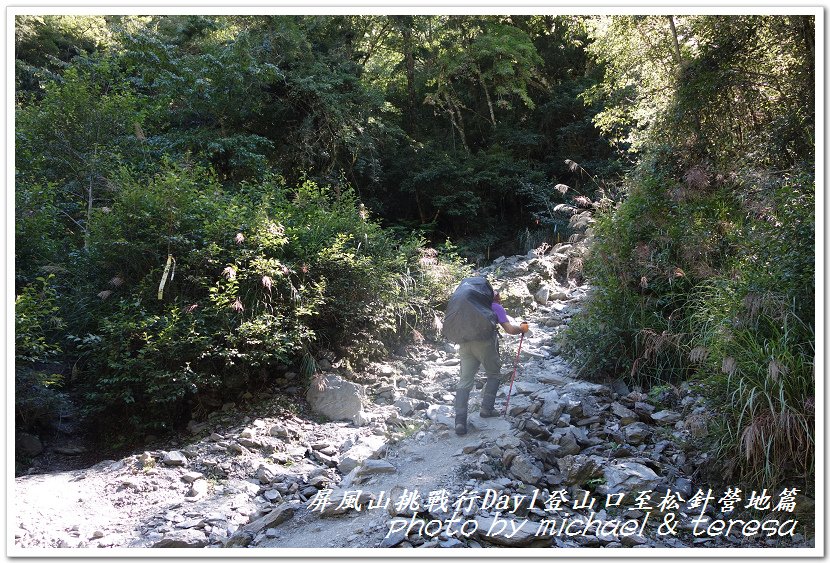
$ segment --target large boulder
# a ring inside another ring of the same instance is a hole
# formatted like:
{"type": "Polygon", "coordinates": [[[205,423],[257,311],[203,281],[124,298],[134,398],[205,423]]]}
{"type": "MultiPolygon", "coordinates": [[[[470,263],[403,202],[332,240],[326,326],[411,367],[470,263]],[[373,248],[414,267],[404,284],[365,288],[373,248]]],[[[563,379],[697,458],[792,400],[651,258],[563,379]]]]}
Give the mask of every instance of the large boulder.
{"type": "Polygon", "coordinates": [[[152,545],[153,548],[201,548],[207,546],[208,540],[205,534],[201,531],[193,529],[185,529],[181,530],[175,530],[166,534],[163,538],[152,545]]]}
{"type": "Polygon", "coordinates": [[[510,468],[511,474],[524,483],[535,485],[541,480],[543,473],[530,458],[524,455],[517,455],[513,460],[510,468]]]}
{"type": "Polygon", "coordinates": [[[19,433],[16,437],[16,447],[19,452],[28,457],[34,457],[42,453],[44,448],[39,438],[31,434],[23,433],[19,433]]]}
{"type": "Polygon", "coordinates": [[[342,455],[337,469],[344,475],[349,473],[354,469],[362,464],[365,460],[377,458],[386,446],[386,439],[382,436],[374,435],[370,435],[363,438],[355,445],[349,449],[342,455]]]}
{"type": "Polygon", "coordinates": [[[564,409],[564,406],[557,391],[551,390],[539,397],[543,400],[543,403],[540,414],[541,419],[552,422],[557,422],[561,416],[564,409]]]}
{"type": "Polygon", "coordinates": [[[263,530],[274,528],[291,519],[294,515],[299,505],[296,501],[278,506],[269,513],[245,525],[235,532],[225,543],[223,547],[227,548],[244,547],[250,544],[255,537],[263,530]]]}
{"type": "Polygon", "coordinates": [[[331,374],[325,376],[320,380],[311,383],[306,397],[309,404],[313,410],[331,420],[344,420],[351,421],[355,419],[362,410],[365,390],[363,386],[347,381],[336,375],[331,374]]]}
{"type": "Polygon", "coordinates": [[[604,473],[609,494],[626,493],[639,493],[648,490],[654,490],[662,480],[653,470],[646,466],[636,462],[627,461],[611,465],[606,466],[604,473]]]}

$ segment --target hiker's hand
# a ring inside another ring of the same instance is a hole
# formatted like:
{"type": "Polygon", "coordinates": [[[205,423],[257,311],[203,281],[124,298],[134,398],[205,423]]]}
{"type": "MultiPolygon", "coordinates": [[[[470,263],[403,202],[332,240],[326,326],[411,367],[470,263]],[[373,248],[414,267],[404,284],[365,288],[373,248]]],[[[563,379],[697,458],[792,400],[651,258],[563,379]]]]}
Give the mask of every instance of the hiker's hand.
{"type": "Polygon", "coordinates": [[[522,333],[527,333],[529,330],[529,324],[526,322],[521,322],[520,325],[520,329],[522,333]]]}

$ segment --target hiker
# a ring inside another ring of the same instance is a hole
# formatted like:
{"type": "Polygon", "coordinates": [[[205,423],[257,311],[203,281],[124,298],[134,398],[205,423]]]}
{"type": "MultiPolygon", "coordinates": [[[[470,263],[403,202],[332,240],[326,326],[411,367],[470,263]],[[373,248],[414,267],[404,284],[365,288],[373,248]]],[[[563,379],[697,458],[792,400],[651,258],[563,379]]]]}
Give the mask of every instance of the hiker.
{"type": "Polygon", "coordinates": [[[457,435],[467,434],[467,419],[469,394],[474,385],[475,375],[482,364],[487,378],[482,393],[482,403],[479,415],[484,418],[497,416],[494,406],[496,394],[500,383],[501,363],[498,344],[498,324],[510,335],[524,334],[530,329],[525,321],[518,326],[509,322],[506,312],[502,306],[499,293],[494,291],[484,277],[472,277],[463,280],[451,298],[447,310],[443,332],[447,338],[458,343],[461,362],[460,379],[457,388],[455,400],[455,431],[457,435]]]}

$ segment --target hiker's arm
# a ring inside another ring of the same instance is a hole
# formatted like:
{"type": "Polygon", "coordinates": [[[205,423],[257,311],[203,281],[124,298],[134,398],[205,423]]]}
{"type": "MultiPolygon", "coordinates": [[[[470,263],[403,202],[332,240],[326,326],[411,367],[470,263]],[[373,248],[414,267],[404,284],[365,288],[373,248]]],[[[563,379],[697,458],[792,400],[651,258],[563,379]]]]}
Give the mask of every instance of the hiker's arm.
{"type": "Polygon", "coordinates": [[[514,335],[518,335],[529,330],[527,323],[521,323],[522,326],[516,326],[509,322],[501,323],[501,327],[509,334],[514,335]],[[523,327],[526,327],[523,331],[523,327]]]}

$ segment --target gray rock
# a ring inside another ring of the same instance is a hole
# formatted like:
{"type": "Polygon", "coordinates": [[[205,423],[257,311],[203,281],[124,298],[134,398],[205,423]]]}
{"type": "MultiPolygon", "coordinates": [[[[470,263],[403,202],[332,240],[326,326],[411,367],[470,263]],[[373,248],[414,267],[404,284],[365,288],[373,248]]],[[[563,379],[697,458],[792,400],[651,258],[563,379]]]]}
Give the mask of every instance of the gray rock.
{"type": "Polygon", "coordinates": [[[680,493],[683,498],[688,500],[693,494],[692,487],[692,483],[690,479],[684,478],[677,478],[672,489],[680,493]]]}
{"type": "Polygon", "coordinates": [[[538,303],[544,305],[548,301],[551,291],[549,286],[543,285],[534,295],[534,300],[538,303]]]}
{"type": "Polygon", "coordinates": [[[439,542],[439,547],[444,548],[464,548],[465,544],[457,538],[453,537],[446,540],[439,542]]]}
{"type": "Polygon", "coordinates": [[[363,386],[347,381],[336,375],[326,375],[318,382],[311,382],[306,397],[309,404],[314,411],[332,420],[344,420],[351,421],[361,412],[363,399],[365,395],[365,390],[363,386]]]}
{"type": "Polygon", "coordinates": [[[639,402],[635,402],[634,409],[637,414],[645,421],[651,421],[651,414],[655,411],[655,407],[648,403],[637,401],[639,402]]]}
{"type": "Polygon", "coordinates": [[[253,541],[255,534],[247,531],[238,531],[228,538],[223,545],[224,548],[235,548],[246,547],[253,541]]]}
{"type": "Polygon", "coordinates": [[[583,417],[594,417],[598,415],[601,411],[597,400],[592,396],[585,396],[582,401],[581,408],[583,417]]]}
{"type": "Polygon", "coordinates": [[[561,455],[572,455],[577,454],[581,451],[581,447],[579,446],[575,433],[566,428],[566,431],[562,434],[558,444],[561,450],[560,451],[561,455]]]}
{"type": "Polygon", "coordinates": [[[180,529],[165,534],[164,538],[152,545],[153,548],[201,548],[208,545],[208,539],[204,533],[198,530],[192,529],[180,529]]]}
{"type": "Polygon", "coordinates": [[[606,466],[604,473],[607,488],[609,494],[626,493],[638,493],[648,490],[654,490],[661,481],[661,478],[652,470],[648,467],[639,463],[630,461],[625,461],[606,466]]]}
{"type": "Polygon", "coordinates": [[[162,463],[168,466],[187,466],[187,457],[180,451],[169,451],[164,454],[162,461],[162,463]]]}
{"type": "Polygon", "coordinates": [[[416,401],[410,398],[399,398],[394,402],[394,406],[398,408],[402,416],[407,416],[413,413],[415,409],[414,406],[416,401]]]}
{"type": "Polygon", "coordinates": [[[337,467],[342,474],[346,475],[361,464],[364,460],[377,458],[386,446],[386,439],[382,436],[373,435],[362,438],[359,442],[344,453],[337,467]]]}
{"type": "MultiPolygon", "coordinates": [[[[509,408],[508,414],[511,416],[517,416],[532,409],[535,403],[526,395],[515,395],[510,397],[509,408]]],[[[506,394],[509,387],[505,389],[505,394],[506,394]]]]}
{"type": "Polygon", "coordinates": [[[20,433],[16,435],[15,445],[17,450],[30,457],[34,457],[42,453],[44,448],[39,438],[31,434],[25,433],[20,433]]]}
{"type": "Polygon", "coordinates": [[[546,386],[542,384],[524,381],[514,381],[513,389],[513,393],[518,394],[529,394],[537,392],[543,390],[546,386]]]}
{"type": "Polygon", "coordinates": [[[564,409],[561,399],[557,391],[551,390],[539,396],[539,398],[544,402],[538,415],[544,420],[554,422],[558,421],[564,409]]]}
{"type": "Polygon", "coordinates": [[[244,526],[230,538],[240,533],[249,533],[254,536],[264,530],[273,528],[287,521],[294,517],[298,503],[290,503],[281,505],[275,508],[270,512],[264,516],[255,520],[244,526]]]}
{"type": "Polygon", "coordinates": [[[187,483],[191,483],[204,477],[202,473],[194,471],[185,473],[181,478],[187,483]]]}
{"type": "Polygon", "coordinates": [[[619,540],[624,546],[631,547],[647,547],[648,540],[644,537],[638,534],[629,534],[625,535],[620,535],[619,540]]]}
{"type": "Polygon", "coordinates": [[[611,383],[611,389],[618,395],[622,397],[627,396],[631,392],[628,386],[623,380],[618,378],[619,379],[614,379],[611,383]]]}
{"type": "Polygon", "coordinates": [[[541,479],[543,472],[534,464],[530,458],[524,455],[517,455],[513,460],[510,466],[511,474],[522,482],[534,485],[538,483],[541,479]]]}
{"type": "Polygon", "coordinates": [[[602,475],[602,462],[593,456],[580,455],[568,455],[563,457],[558,460],[558,465],[564,485],[583,485],[588,481],[602,475]]]}
{"type": "Polygon", "coordinates": [[[386,460],[366,459],[358,469],[357,476],[362,476],[386,473],[396,473],[397,471],[396,467],[386,460]]]}
{"type": "Polygon", "coordinates": [[[256,477],[260,483],[265,484],[269,484],[274,482],[275,478],[278,474],[278,471],[275,466],[270,465],[266,464],[260,464],[256,470],[256,477]]]}
{"type": "Polygon", "coordinates": [[[668,410],[664,410],[651,414],[651,419],[660,424],[671,424],[675,423],[681,419],[681,415],[676,412],[668,410]]]}
{"type": "Polygon", "coordinates": [[[429,406],[426,413],[428,418],[436,423],[445,425],[450,427],[454,427],[454,408],[448,405],[442,405],[434,404],[429,406]]]}
{"type": "Polygon", "coordinates": [[[651,434],[651,429],[644,422],[638,422],[627,425],[623,429],[623,436],[627,442],[633,445],[638,445],[644,442],[651,434]]]}
{"type": "Polygon", "coordinates": [[[288,438],[289,434],[288,430],[283,426],[279,424],[275,424],[268,431],[269,435],[278,437],[283,438],[288,438]]]}
{"type": "Polygon", "coordinates": [[[277,490],[268,490],[263,493],[263,497],[270,502],[274,503],[282,500],[282,495],[277,490]]]}
{"type": "Polygon", "coordinates": [[[203,479],[192,482],[191,488],[185,495],[188,500],[195,500],[204,496],[207,494],[209,487],[209,483],[203,479]]]}
{"type": "MultiPolygon", "coordinates": [[[[378,546],[382,548],[389,548],[397,546],[407,539],[407,535],[405,529],[403,530],[397,530],[387,534],[389,535],[385,536],[378,546]]],[[[392,525],[394,521],[390,521],[390,530],[392,525]]]]}
{"type": "Polygon", "coordinates": [[[362,410],[354,415],[351,419],[352,422],[355,426],[360,427],[365,426],[370,423],[374,420],[372,416],[368,413],[362,410]]]}
{"type": "Polygon", "coordinates": [[[247,448],[252,449],[257,449],[262,447],[262,443],[256,440],[245,438],[240,437],[238,440],[239,444],[247,448]]]}
{"type": "Polygon", "coordinates": [[[563,394],[569,394],[575,396],[589,396],[606,397],[610,396],[610,389],[606,386],[589,382],[587,381],[578,380],[567,383],[562,390],[563,394]]]}
{"type": "Polygon", "coordinates": [[[611,403],[611,412],[620,418],[620,425],[625,426],[631,424],[640,419],[634,411],[625,407],[617,402],[611,403]]]}

